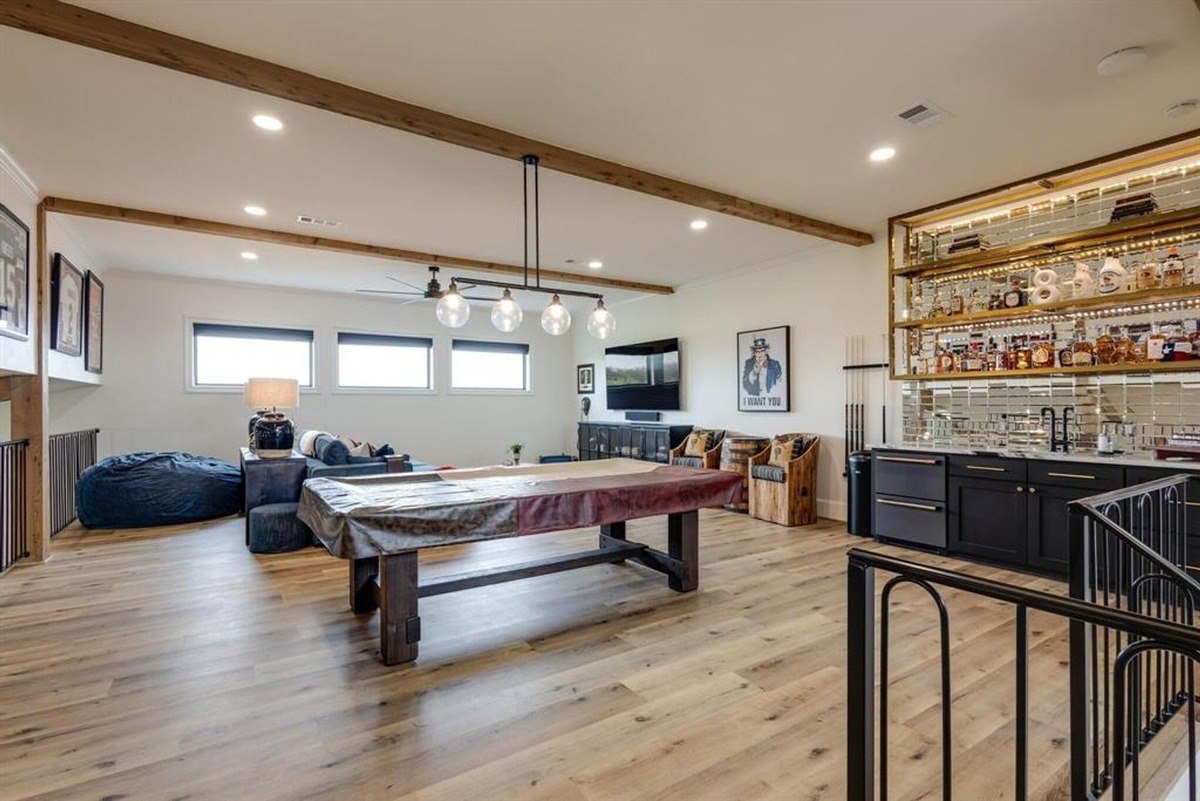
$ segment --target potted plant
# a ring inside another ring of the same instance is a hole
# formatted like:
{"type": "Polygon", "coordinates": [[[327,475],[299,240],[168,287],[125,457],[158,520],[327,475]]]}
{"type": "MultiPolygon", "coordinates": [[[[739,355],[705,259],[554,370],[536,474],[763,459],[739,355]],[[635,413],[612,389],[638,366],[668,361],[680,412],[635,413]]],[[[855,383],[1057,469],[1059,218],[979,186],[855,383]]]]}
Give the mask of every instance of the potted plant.
{"type": "Polygon", "coordinates": [[[523,449],[523,443],[514,443],[509,446],[509,449],[513,457],[512,461],[514,465],[519,465],[521,453],[523,449]]]}

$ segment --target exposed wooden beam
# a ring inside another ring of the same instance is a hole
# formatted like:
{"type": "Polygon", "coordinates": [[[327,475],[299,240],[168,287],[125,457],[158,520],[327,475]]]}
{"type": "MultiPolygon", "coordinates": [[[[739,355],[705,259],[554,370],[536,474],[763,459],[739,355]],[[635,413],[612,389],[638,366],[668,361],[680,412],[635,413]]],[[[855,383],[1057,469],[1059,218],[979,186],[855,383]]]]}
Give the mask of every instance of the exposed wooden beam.
{"type": "MultiPolygon", "coordinates": [[[[519,276],[524,274],[523,266],[428,253],[404,249],[213,221],[153,211],[141,210],[85,201],[50,197],[44,199],[42,204],[47,211],[62,214],[123,222],[181,231],[198,233],[413,263],[419,265],[433,265],[458,268],[471,271],[519,276]]],[[[672,286],[591,275],[586,275],[543,268],[540,273],[544,280],[605,288],[657,294],[673,294],[672,286]]]]}
{"type": "Polygon", "coordinates": [[[216,47],[55,0],[0,0],[0,24],[175,70],[499,156],[516,159],[526,154],[538,154],[542,167],[701,208],[858,247],[874,241],[870,234],[588,155],[377,94],[266,61],[216,47]]]}

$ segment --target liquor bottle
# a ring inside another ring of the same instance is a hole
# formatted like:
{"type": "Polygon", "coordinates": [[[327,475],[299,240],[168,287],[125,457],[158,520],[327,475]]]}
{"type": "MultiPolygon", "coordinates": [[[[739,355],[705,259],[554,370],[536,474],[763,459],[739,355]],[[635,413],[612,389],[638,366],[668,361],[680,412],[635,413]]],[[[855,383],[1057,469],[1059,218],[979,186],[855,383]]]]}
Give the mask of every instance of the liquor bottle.
{"type": "Polygon", "coordinates": [[[1016,308],[1026,305],[1026,296],[1019,280],[1014,280],[1010,289],[1003,295],[1003,304],[1005,308],[1016,308]]]}
{"type": "Polygon", "coordinates": [[[963,314],[965,310],[964,299],[957,287],[952,289],[949,302],[949,308],[948,313],[952,316],[963,314]]]}
{"type": "Polygon", "coordinates": [[[1119,260],[1114,257],[1107,257],[1104,262],[1098,274],[1096,285],[1097,292],[1101,294],[1113,294],[1124,290],[1127,276],[1127,272],[1119,260]]]}
{"type": "Polygon", "coordinates": [[[1031,363],[1033,368],[1049,368],[1054,366],[1055,362],[1055,349],[1053,344],[1049,339],[1041,338],[1034,342],[1032,346],[1031,363]]]}
{"type": "Polygon", "coordinates": [[[1073,344],[1071,341],[1067,341],[1058,353],[1058,364],[1062,367],[1068,367],[1072,365],[1073,361],[1073,344]]]}
{"type": "Polygon", "coordinates": [[[1152,324],[1152,330],[1146,337],[1146,350],[1145,359],[1152,362],[1164,360],[1166,337],[1160,330],[1157,324],[1152,324]]]}
{"type": "Polygon", "coordinates": [[[978,287],[972,290],[968,304],[968,311],[972,313],[981,312],[987,310],[988,302],[982,291],[978,287]]]}
{"type": "Polygon", "coordinates": [[[1071,364],[1075,367],[1092,366],[1095,360],[1094,347],[1092,343],[1086,340],[1081,332],[1076,338],[1072,345],[1072,359],[1071,364]]]}
{"type": "Polygon", "coordinates": [[[1129,333],[1128,326],[1122,329],[1120,337],[1115,341],[1114,356],[1114,363],[1121,364],[1130,363],[1134,363],[1136,358],[1136,345],[1129,333]]]}
{"type": "Polygon", "coordinates": [[[1136,285],[1136,290],[1147,290],[1161,287],[1162,281],[1159,264],[1154,258],[1151,250],[1147,249],[1142,260],[1135,265],[1136,285]]]}
{"type": "Polygon", "coordinates": [[[1098,336],[1095,345],[1095,353],[1097,363],[1103,365],[1116,364],[1116,340],[1111,334],[1111,330],[1107,330],[1098,336]]]}
{"type": "Polygon", "coordinates": [[[1171,246],[1166,257],[1161,266],[1162,287],[1167,288],[1183,287],[1186,281],[1186,272],[1184,262],[1180,257],[1176,246],[1171,246]]]}
{"type": "Polygon", "coordinates": [[[1184,331],[1182,325],[1173,328],[1164,349],[1164,359],[1171,361],[1190,361],[1196,358],[1192,339],[1184,331]]]}
{"type": "Polygon", "coordinates": [[[963,369],[967,372],[978,372],[983,370],[983,362],[981,346],[979,342],[972,342],[969,348],[964,355],[964,362],[963,369]]]}
{"type": "Polygon", "coordinates": [[[1014,369],[1021,370],[1025,370],[1029,369],[1033,366],[1032,355],[1032,349],[1029,344],[1028,337],[1023,337],[1018,338],[1014,360],[1014,369]]]}

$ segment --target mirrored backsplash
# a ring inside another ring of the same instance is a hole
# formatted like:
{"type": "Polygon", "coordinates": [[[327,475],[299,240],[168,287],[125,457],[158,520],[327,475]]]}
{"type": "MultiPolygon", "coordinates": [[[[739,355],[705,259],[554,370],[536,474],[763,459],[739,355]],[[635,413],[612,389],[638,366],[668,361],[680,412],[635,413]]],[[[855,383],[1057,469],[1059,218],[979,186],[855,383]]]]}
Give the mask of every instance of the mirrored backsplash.
{"type": "Polygon", "coordinates": [[[1051,407],[1060,422],[1065,408],[1073,408],[1073,420],[1067,427],[1073,451],[1095,450],[1100,434],[1111,436],[1115,450],[1131,454],[1149,454],[1173,437],[1200,439],[1200,372],[1164,374],[1136,374],[1018,378],[940,382],[902,382],[903,440],[908,443],[983,449],[1050,450],[1050,416],[1043,416],[1042,408],[1051,407]]]}

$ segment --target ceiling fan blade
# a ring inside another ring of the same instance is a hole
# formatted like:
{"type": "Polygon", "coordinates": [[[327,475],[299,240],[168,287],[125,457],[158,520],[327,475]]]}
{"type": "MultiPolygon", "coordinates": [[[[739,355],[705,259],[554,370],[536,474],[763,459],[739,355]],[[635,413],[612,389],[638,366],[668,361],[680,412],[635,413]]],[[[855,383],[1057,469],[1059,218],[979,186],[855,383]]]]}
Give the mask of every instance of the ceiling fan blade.
{"type": "Polygon", "coordinates": [[[403,308],[407,306],[419,303],[427,299],[422,297],[423,298],[416,298],[412,300],[407,301],[400,304],[399,308],[403,308]]]}
{"type": "Polygon", "coordinates": [[[495,302],[498,298],[492,298],[476,296],[464,295],[463,297],[467,300],[471,301],[488,302],[495,302]]]}
{"type": "Polygon", "coordinates": [[[425,291],[424,287],[417,286],[393,276],[388,276],[388,279],[395,282],[410,288],[418,292],[422,293],[425,291]]]}
{"type": "Polygon", "coordinates": [[[419,298],[423,298],[423,292],[411,292],[393,291],[366,289],[356,289],[355,291],[359,293],[370,294],[395,295],[404,296],[415,296],[419,298]]]}

